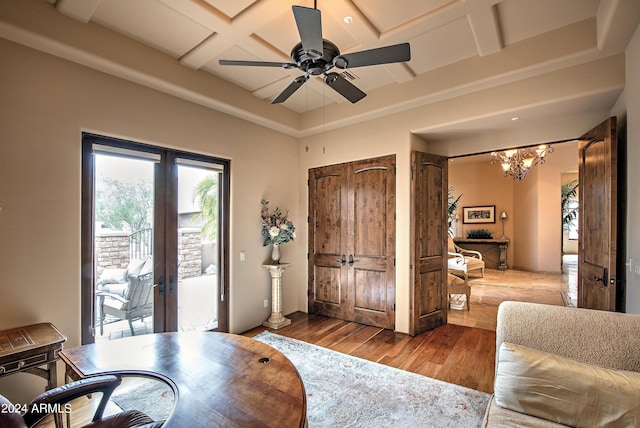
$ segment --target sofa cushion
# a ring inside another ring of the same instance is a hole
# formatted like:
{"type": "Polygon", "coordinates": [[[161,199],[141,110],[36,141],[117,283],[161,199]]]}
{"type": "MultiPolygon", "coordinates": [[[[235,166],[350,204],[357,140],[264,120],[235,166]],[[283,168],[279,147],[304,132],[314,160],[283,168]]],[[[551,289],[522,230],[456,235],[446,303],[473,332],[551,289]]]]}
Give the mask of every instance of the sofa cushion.
{"type": "Polygon", "coordinates": [[[495,397],[492,398],[486,410],[483,421],[481,425],[482,428],[499,427],[503,428],[507,427],[530,428],[560,428],[567,427],[566,425],[560,424],[540,418],[506,409],[499,406],[495,403],[495,397]]]}
{"type": "Polygon", "coordinates": [[[640,426],[640,373],[610,369],[585,363],[518,345],[505,342],[500,345],[494,386],[495,402],[500,407],[570,426],[640,426]]]}

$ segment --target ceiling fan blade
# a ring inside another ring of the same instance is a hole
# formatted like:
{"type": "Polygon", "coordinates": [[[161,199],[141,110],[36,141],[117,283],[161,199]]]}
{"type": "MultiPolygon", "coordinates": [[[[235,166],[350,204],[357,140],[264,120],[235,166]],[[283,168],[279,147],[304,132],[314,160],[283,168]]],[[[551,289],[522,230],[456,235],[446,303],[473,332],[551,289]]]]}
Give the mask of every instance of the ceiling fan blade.
{"type": "Polygon", "coordinates": [[[295,18],[303,49],[307,53],[313,57],[318,58],[323,57],[323,42],[321,20],[321,14],[320,10],[298,6],[292,6],[293,13],[295,18]]]}
{"type": "Polygon", "coordinates": [[[281,103],[285,101],[294,93],[309,79],[309,76],[305,75],[295,78],[270,104],[276,104],[281,103]]]}
{"type": "Polygon", "coordinates": [[[278,67],[287,69],[291,69],[296,68],[296,64],[290,63],[273,62],[253,61],[231,60],[219,60],[219,64],[225,66],[251,66],[274,67],[278,67]]]}
{"type": "Polygon", "coordinates": [[[409,42],[401,44],[393,45],[379,48],[351,53],[337,56],[333,62],[334,66],[341,69],[353,68],[358,67],[408,61],[411,59],[410,46],[409,42]]]}
{"type": "Polygon", "coordinates": [[[339,74],[334,72],[325,75],[324,80],[325,83],[352,103],[356,103],[357,102],[366,96],[366,94],[339,74]]]}

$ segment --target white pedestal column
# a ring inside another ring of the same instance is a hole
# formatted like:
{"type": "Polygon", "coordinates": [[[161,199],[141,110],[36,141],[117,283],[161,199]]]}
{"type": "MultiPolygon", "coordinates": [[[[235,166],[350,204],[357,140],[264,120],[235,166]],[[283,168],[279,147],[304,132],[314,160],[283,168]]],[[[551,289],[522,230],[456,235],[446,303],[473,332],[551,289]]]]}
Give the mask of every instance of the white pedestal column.
{"type": "Polygon", "coordinates": [[[286,268],[292,265],[288,263],[283,263],[281,264],[265,264],[261,266],[268,270],[272,279],[272,312],[267,321],[263,322],[264,326],[275,329],[278,329],[291,324],[291,319],[285,318],[282,313],[282,276],[286,268]]]}

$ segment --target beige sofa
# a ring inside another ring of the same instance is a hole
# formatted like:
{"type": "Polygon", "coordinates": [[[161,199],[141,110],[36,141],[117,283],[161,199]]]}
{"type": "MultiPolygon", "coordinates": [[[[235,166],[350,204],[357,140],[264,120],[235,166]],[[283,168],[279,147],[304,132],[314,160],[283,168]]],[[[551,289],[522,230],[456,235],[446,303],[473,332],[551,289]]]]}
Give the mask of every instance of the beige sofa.
{"type": "Polygon", "coordinates": [[[496,375],[493,396],[485,414],[483,427],[629,426],[640,426],[640,315],[634,315],[519,302],[503,302],[498,309],[496,339],[496,375]]]}

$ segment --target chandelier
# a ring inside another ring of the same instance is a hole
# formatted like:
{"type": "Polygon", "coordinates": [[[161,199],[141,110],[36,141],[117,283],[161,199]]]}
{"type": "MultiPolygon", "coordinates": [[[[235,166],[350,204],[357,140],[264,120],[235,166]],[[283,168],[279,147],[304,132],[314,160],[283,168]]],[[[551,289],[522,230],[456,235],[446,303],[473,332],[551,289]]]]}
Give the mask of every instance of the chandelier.
{"type": "Polygon", "coordinates": [[[523,180],[533,167],[539,164],[544,164],[546,159],[546,155],[555,151],[550,145],[540,145],[515,149],[511,149],[500,152],[491,152],[491,164],[500,163],[504,172],[505,177],[512,176],[514,180],[523,180]]]}

